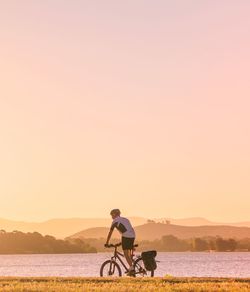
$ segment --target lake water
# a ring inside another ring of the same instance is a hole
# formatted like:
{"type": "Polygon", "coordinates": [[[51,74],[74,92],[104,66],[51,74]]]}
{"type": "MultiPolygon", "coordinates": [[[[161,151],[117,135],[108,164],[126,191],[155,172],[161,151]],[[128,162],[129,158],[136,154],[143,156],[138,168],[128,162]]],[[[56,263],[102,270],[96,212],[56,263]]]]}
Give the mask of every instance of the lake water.
{"type": "MultiPolygon", "coordinates": [[[[107,253],[99,253],[97,254],[75,254],[53,255],[0,255],[0,276],[99,276],[99,270],[103,261],[109,258],[111,254],[107,253]]],[[[157,254],[157,260],[159,260],[158,267],[155,274],[157,276],[165,276],[166,274],[174,276],[199,276],[222,277],[250,277],[250,252],[234,253],[171,253],[163,252],[157,254]]]]}

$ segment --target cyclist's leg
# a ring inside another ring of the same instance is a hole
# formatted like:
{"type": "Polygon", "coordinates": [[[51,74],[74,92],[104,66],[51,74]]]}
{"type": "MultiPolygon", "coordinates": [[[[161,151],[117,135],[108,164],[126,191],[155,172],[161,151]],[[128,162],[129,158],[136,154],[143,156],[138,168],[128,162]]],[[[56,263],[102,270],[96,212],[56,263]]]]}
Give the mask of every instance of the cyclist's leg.
{"type": "Polygon", "coordinates": [[[133,265],[131,254],[131,250],[125,249],[127,250],[123,250],[124,254],[125,257],[130,269],[134,266],[133,265]]]}
{"type": "Polygon", "coordinates": [[[129,266],[129,269],[133,269],[132,253],[134,241],[134,238],[130,238],[122,237],[122,248],[124,252],[124,255],[129,266]]]}

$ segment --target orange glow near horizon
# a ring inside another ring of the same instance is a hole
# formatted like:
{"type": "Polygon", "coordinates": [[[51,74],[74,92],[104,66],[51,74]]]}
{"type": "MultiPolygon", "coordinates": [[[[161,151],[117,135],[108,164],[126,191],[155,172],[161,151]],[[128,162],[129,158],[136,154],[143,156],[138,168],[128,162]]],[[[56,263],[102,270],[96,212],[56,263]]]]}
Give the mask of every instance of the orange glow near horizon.
{"type": "Polygon", "coordinates": [[[1,217],[24,220],[40,220],[58,217],[107,217],[111,208],[119,207],[127,216],[164,217],[203,217],[218,221],[238,221],[249,220],[250,192],[250,64],[250,2],[242,0],[236,1],[144,1],[70,1],[15,0],[0,2],[1,65],[0,78],[0,131],[1,135],[0,152],[0,171],[1,217]]]}

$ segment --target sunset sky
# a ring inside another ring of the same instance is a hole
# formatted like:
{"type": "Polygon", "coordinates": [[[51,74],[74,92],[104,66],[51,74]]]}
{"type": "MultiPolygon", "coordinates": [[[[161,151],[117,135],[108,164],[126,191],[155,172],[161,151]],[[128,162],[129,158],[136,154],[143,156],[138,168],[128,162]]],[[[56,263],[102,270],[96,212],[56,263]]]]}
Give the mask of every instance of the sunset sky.
{"type": "Polygon", "coordinates": [[[110,209],[119,207],[127,216],[166,217],[176,218],[200,216],[213,220],[230,222],[250,219],[250,0],[125,0],[98,0],[1,0],[0,5],[0,190],[1,199],[0,217],[12,219],[35,221],[59,217],[108,217],[110,209]]]}

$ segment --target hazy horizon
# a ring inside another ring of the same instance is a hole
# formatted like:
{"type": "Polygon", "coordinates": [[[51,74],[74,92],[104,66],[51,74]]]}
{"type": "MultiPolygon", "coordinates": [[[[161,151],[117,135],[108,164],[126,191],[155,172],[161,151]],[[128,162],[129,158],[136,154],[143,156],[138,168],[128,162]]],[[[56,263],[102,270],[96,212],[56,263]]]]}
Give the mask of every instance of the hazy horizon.
{"type": "Polygon", "coordinates": [[[250,56],[250,1],[220,0],[160,1],[114,1],[14,0],[0,2],[1,69],[0,74],[0,131],[1,135],[0,154],[0,190],[1,198],[0,217],[25,221],[44,221],[48,218],[83,217],[108,217],[111,208],[120,208],[124,216],[136,215],[142,217],[155,218],[168,217],[172,218],[201,217],[220,222],[249,221],[250,191],[250,56]]]}
{"type": "MultiPolygon", "coordinates": [[[[170,220],[179,221],[184,220],[182,221],[188,220],[192,220],[199,219],[211,222],[212,223],[224,223],[226,224],[235,223],[250,222],[250,219],[243,220],[239,221],[217,221],[209,218],[203,217],[154,217],[140,216],[123,214],[120,216],[125,216],[129,218],[133,218],[149,220],[157,220],[155,221],[161,223],[161,220],[170,220]]],[[[82,216],[80,217],[54,217],[46,218],[38,220],[27,220],[20,218],[6,218],[0,217],[0,220],[5,220],[18,222],[33,223],[43,223],[48,221],[59,220],[110,220],[111,224],[112,220],[110,216],[102,217],[86,217],[82,216]]]]}

